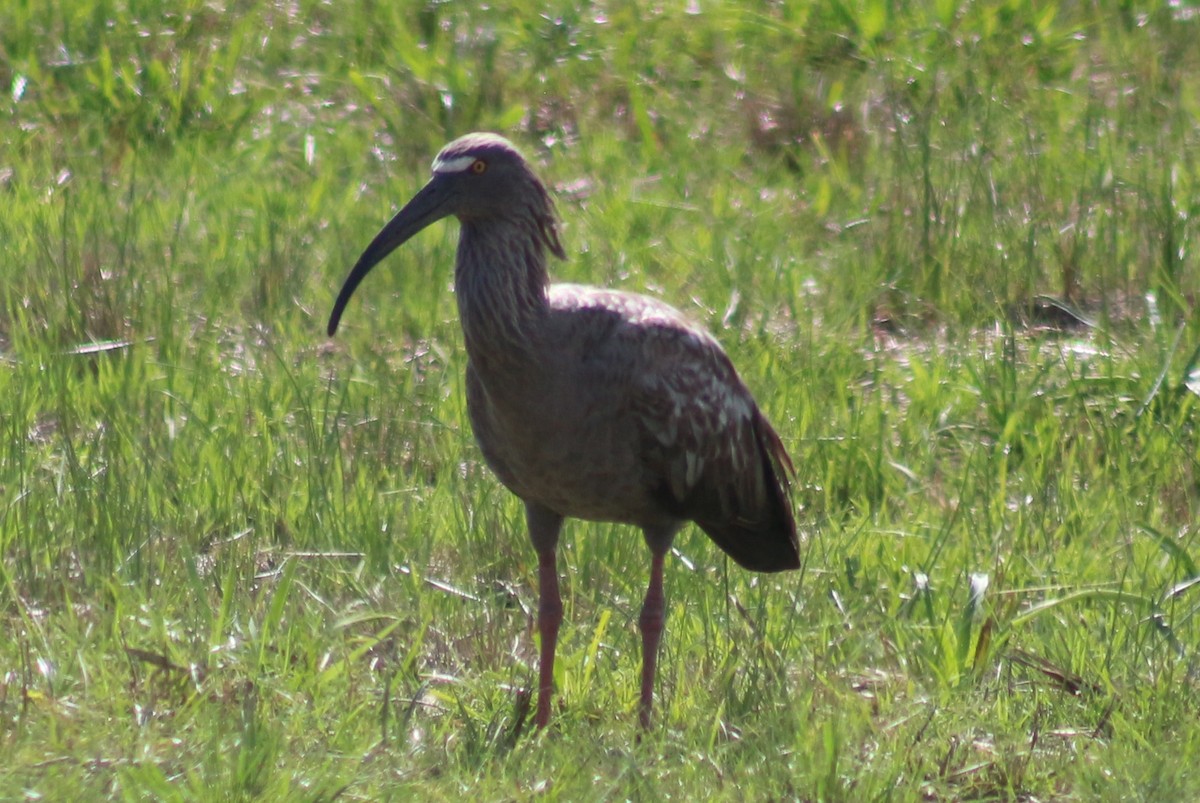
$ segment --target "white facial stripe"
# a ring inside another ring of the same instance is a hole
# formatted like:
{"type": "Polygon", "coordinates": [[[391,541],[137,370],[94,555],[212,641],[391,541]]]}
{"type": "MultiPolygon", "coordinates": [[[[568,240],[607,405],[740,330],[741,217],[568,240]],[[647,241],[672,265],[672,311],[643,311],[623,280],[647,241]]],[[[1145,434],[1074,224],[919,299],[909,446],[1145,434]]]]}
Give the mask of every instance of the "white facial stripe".
{"type": "Polygon", "coordinates": [[[435,161],[432,167],[433,172],[439,174],[465,172],[477,159],[472,156],[460,156],[443,160],[440,159],[435,161]]]}

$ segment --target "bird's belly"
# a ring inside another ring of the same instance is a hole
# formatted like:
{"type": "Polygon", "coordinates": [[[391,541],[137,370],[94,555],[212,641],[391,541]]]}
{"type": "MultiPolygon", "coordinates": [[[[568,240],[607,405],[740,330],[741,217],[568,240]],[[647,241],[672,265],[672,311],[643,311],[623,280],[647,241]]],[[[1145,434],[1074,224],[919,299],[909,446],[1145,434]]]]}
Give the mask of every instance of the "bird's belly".
{"type": "Polygon", "coordinates": [[[564,516],[599,521],[614,521],[638,524],[657,518],[655,501],[650,499],[642,477],[629,460],[620,460],[623,449],[601,437],[590,439],[586,433],[567,438],[546,436],[532,442],[523,438],[519,443],[491,432],[482,433],[477,430],[477,437],[486,461],[506,487],[523,500],[539,504],[564,516]]]}
{"type": "Polygon", "coordinates": [[[507,416],[495,405],[485,404],[468,392],[468,410],[476,438],[487,464],[509,490],[525,501],[536,503],[567,517],[644,525],[664,519],[640,464],[635,428],[616,419],[594,420],[585,415],[567,419],[558,411],[543,408],[542,413],[507,416]]]}

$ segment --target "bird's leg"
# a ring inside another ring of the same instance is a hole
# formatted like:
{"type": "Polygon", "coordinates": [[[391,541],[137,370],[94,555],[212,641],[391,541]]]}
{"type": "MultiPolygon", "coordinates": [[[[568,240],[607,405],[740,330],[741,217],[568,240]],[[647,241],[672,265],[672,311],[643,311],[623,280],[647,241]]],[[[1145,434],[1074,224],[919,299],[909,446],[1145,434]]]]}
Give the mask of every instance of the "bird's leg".
{"type": "Polygon", "coordinates": [[[649,728],[652,709],[658,650],[665,621],[665,598],[663,588],[663,574],[665,555],[669,548],[673,534],[662,535],[646,532],[646,540],[652,554],[649,584],[639,619],[643,643],[643,665],[639,715],[640,724],[644,730],[649,728]]]}
{"type": "Polygon", "coordinates": [[[563,518],[559,515],[539,506],[526,503],[526,517],[530,536],[538,556],[539,570],[539,592],[538,625],[540,640],[539,678],[538,699],[535,725],[542,729],[549,723],[553,690],[553,671],[557,638],[563,614],[556,563],[556,549],[563,518]]]}
{"type": "Polygon", "coordinates": [[[549,723],[553,690],[553,671],[558,633],[562,618],[562,608],[558,585],[555,549],[539,553],[539,581],[540,593],[538,615],[538,625],[540,640],[539,681],[537,711],[535,721],[536,727],[543,728],[549,723]]]}

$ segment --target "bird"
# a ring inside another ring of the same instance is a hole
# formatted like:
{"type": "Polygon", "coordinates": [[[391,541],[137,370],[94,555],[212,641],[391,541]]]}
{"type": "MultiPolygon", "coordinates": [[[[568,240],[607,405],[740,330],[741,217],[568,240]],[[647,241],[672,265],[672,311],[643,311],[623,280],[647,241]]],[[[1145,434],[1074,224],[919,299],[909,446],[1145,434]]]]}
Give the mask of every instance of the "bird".
{"type": "Polygon", "coordinates": [[[520,499],[538,563],[537,627],[540,643],[535,726],[543,730],[551,719],[555,652],[563,613],[556,556],[564,518],[620,523],[640,527],[650,554],[649,581],[638,620],[642,641],[642,668],[638,715],[641,729],[650,729],[658,652],[665,621],[664,560],[679,529],[692,521],[740,566],[761,573],[800,568],[800,550],[789,491],[796,472],[786,449],[714,336],[669,305],[645,294],[549,281],[549,256],[566,259],[552,195],[516,146],[496,133],[470,133],[451,141],[433,159],[431,178],[373,238],[347,276],[333,306],[327,331],[332,338],[351,296],[367,274],[388,255],[430,224],[453,215],[460,222],[453,286],[466,354],[467,415],[483,458],[500,482],[520,499]]]}

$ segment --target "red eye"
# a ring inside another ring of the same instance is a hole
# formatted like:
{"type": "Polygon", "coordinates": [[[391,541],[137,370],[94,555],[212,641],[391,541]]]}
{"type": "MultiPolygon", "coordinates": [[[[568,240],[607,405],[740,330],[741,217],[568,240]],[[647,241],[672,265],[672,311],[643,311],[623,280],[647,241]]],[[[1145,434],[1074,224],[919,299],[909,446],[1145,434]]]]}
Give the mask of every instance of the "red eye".
{"type": "Polygon", "coordinates": [[[487,169],[487,163],[481,159],[477,159],[471,166],[471,171],[476,174],[483,174],[487,169]]]}

